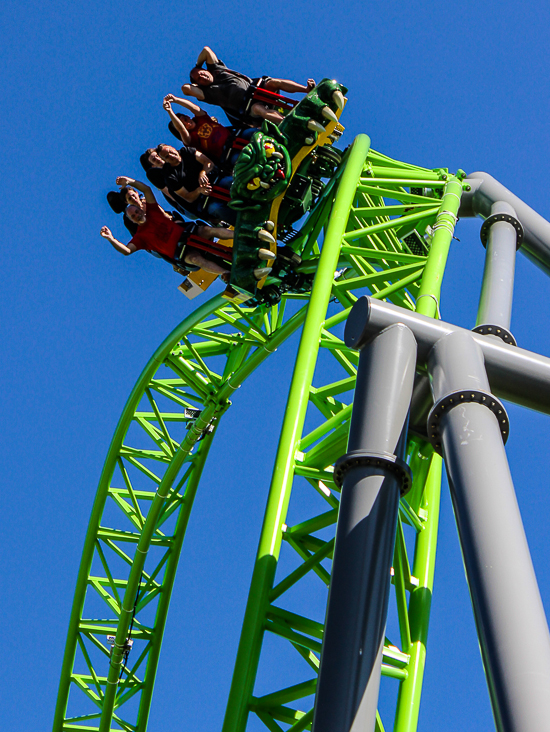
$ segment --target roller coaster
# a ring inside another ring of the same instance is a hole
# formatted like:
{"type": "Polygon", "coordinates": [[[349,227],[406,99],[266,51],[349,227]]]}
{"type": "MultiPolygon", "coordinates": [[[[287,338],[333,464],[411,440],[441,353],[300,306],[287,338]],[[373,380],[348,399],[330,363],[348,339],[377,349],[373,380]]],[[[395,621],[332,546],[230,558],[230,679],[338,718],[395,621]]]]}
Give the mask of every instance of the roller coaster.
{"type": "MultiPolygon", "coordinates": [[[[439,373],[428,364],[435,330],[440,338],[460,330],[442,321],[439,307],[441,284],[458,217],[478,215],[485,220],[483,234],[488,249],[497,243],[497,226],[509,227],[522,251],[544,269],[550,268],[550,225],[489,176],[422,167],[392,159],[372,149],[367,135],[359,135],[344,153],[332,147],[342,130],[339,120],[347,90],[326,79],[276,128],[267,124],[244,149],[237,164],[231,198],[238,215],[229,290],[199,305],[158,347],[133,388],[117,426],[103,468],[85,540],[70,619],[53,728],[55,732],[146,731],[176,570],[201,477],[219,423],[247,378],[294,333],[301,333],[273,470],[222,732],[243,732],[254,718],[272,732],[327,729],[314,711],[327,619],[311,599],[311,582],[329,593],[340,499],[347,481],[340,460],[348,448],[354,391],[365,343],[393,323],[404,323],[418,343],[417,375],[400,459],[381,456],[375,472],[401,460],[402,496],[398,499],[386,575],[394,622],[384,632],[376,674],[397,689],[394,719],[383,719],[374,709],[371,727],[343,723],[330,729],[417,730],[436,557],[442,465],[452,452],[443,409],[453,412],[452,396],[431,393],[425,373],[439,373]],[[293,670],[291,686],[275,687],[267,672],[273,645],[263,642],[269,634],[293,670]],[[281,242],[293,251],[286,257],[274,256],[272,274],[257,283],[251,275],[257,249],[267,243],[275,256],[281,242]],[[289,525],[289,507],[295,487],[302,495],[289,525]],[[357,334],[343,334],[343,327],[353,309],[357,334]],[[295,675],[295,659],[302,663],[300,677],[295,675]]],[[[549,361],[514,347],[504,304],[495,316],[494,281],[489,260],[475,335],[466,334],[483,352],[498,414],[497,395],[550,414],[549,361]],[[522,381],[505,359],[513,351],[527,377],[522,381]]],[[[544,729],[509,720],[503,710],[490,642],[483,635],[482,648],[498,730],[544,729]]],[[[479,410],[489,390],[466,384],[459,399],[479,410]]],[[[480,635],[484,627],[473,598],[480,635]]],[[[363,707],[357,700],[350,702],[354,714],[363,707]]],[[[476,575],[467,574],[475,596],[476,575]]],[[[372,466],[372,457],[351,467],[372,466]]]]}

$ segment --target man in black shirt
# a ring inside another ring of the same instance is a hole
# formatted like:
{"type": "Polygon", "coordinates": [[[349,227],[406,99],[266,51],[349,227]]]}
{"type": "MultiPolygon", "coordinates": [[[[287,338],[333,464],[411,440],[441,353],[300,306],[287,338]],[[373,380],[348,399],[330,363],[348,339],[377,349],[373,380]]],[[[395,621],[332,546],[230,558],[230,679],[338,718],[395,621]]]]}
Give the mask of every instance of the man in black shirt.
{"type": "MultiPolygon", "coordinates": [[[[183,85],[181,90],[188,96],[192,96],[202,101],[222,107],[232,122],[245,112],[244,108],[251,85],[260,86],[270,91],[275,92],[283,91],[293,93],[299,92],[306,93],[315,87],[315,80],[309,79],[306,86],[289,80],[277,79],[266,76],[254,79],[227,68],[224,64],[209,47],[204,47],[198,57],[196,66],[190,73],[192,83],[183,85]],[[201,68],[206,62],[206,69],[201,68]]],[[[257,118],[258,122],[262,119],[268,119],[278,124],[282,120],[282,116],[274,110],[259,102],[255,102],[250,106],[249,115],[253,118],[257,118]]]]}
{"type": "Polygon", "coordinates": [[[156,147],[157,153],[165,163],[163,169],[165,184],[170,193],[174,193],[189,203],[194,203],[200,196],[211,193],[211,186],[208,175],[214,168],[214,163],[204,154],[192,147],[183,146],[179,151],[170,145],[161,144],[156,147]]]}
{"type": "Polygon", "coordinates": [[[175,207],[178,212],[188,216],[193,213],[187,209],[187,202],[170,192],[166,186],[164,168],[165,162],[160,157],[154,148],[148,148],[140,157],[140,161],[143,168],[149,181],[153,186],[161,191],[169,205],[175,207]]]}
{"type": "MultiPolygon", "coordinates": [[[[208,175],[213,172],[215,167],[213,162],[203,153],[192,147],[183,146],[179,151],[168,145],[162,144],[156,147],[157,154],[166,162],[163,168],[164,181],[170,195],[178,197],[183,200],[188,211],[195,214],[202,214],[234,224],[236,218],[235,213],[225,205],[211,198],[203,212],[202,208],[204,201],[202,197],[211,195],[212,187],[208,175]]],[[[228,178],[218,182],[223,187],[229,187],[232,179],[228,178]]]]}

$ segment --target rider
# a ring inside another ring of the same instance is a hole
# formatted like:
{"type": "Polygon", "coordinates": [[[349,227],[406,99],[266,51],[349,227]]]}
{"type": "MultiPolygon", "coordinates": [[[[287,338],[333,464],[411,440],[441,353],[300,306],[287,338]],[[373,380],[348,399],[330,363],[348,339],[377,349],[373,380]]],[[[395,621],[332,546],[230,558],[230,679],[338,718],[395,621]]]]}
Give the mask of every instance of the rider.
{"type": "Polygon", "coordinates": [[[201,268],[205,271],[229,277],[229,271],[220,260],[207,258],[203,252],[186,244],[189,234],[194,233],[211,240],[215,238],[227,240],[233,238],[233,231],[219,227],[213,227],[203,224],[184,224],[175,222],[168,218],[160,208],[150,187],[141,182],[121,175],[117,180],[117,184],[121,186],[131,185],[145,195],[145,209],[131,204],[126,210],[127,215],[138,227],[136,233],[127,245],[117,240],[106,226],[102,227],[101,234],[121,253],[127,256],[140,249],[155,252],[172,262],[179,263],[185,268],[196,269],[201,268]]]}
{"type": "MultiPolygon", "coordinates": [[[[117,214],[123,214],[123,221],[125,226],[132,236],[137,232],[137,225],[127,216],[126,211],[127,207],[132,205],[145,210],[145,199],[138,191],[129,186],[125,186],[118,191],[111,191],[107,193],[107,200],[112,210],[117,214]]],[[[183,221],[181,216],[176,210],[169,213],[160,208],[164,215],[169,218],[176,221],[183,221]]]]}
{"type": "Polygon", "coordinates": [[[140,157],[140,162],[150,183],[162,192],[164,197],[171,207],[172,205],[180,213],[189,214],[185,207],[185,201],[170,193],[166,186],[163,168],[165,163],[160,157],[154,148],[148,148],[140,157]]]}
{"type": "MultiPolygon", "coordinates": [[[[192,146],[204,153],[219,166],[226,164],[232,167],[236,163],[240,150],[233,151],[228,157],[228,147],[235,134],[235,130],[219,123],[216,119],[209,116],[205,110],[188,100],[169,94],[164,97],[163,106],[171,118],[169,129],[175,136],[180,138],[184,145],[192,146]],[[175,113],[172,108],[172,104],[180,105],[193,114],[193,117],[180,113],[175,113]]],[[[246,128],[239,131],[239,137],[248,140],[256,130],[252,128],[246,128]]]]}
{"type": "MultiPolygon", "coordinates": [[[[186,209],[196,215],[201,213],[200,208],[204,201],[200,196],[210,196],[213,189],[208,175],[214,172],[214,163],[204,154],[192,147],[183,146],[180,150],[165,144],[159,144],[156,149],[159,155],[165,162],[163,169],[165,184],[171,195],[175,195],[184,201],[186,209]]],[[[208,217],[234,224],[236,220],[236,213],[220,201],[210,198],[206,207],[204,214],[208,217]]],[[[230,188],[233,179],[228,177],[219,181],[218,186],[230,188]]]]}
{"type": "MultiPolygon", "coordinates": [[[[222,107],[232,122],[239,121],[243,112],[250,86],[260,86],[265,89],[274,92],[284,91],[288,93],[306,93],[315,87],[314,79],[308,79],[307,86],[289,80],[277,79],[266,76],[253,79],[238,72],[228,69],[224,64],[209,47],[205,46],[198,57],[196,65],[190,72],[191,84],[182,85],[182,90],[185,95],[194,97],[199,100],[222,107]],[[206,69],[201,68],[206,63],[206,69]]],[[[252,125],[258,124],[263,119],[267,119],[278,124],[283,118],[277,111],[260,102],[254,102],[251,106],[249,112],[249,120],[252,125]]]]}

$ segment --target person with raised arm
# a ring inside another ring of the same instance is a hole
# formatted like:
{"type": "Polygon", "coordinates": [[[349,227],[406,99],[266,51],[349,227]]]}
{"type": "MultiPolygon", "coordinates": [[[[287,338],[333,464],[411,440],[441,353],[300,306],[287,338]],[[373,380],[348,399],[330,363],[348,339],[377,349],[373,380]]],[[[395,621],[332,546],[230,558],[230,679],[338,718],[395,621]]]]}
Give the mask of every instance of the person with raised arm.
{"type": "Polygon", "coordinates": [[[170,193],[165,183],[164,167],[165,163],[160,157],[154,148],[148,148],[140,157],[140,163],[150,183],[162,193],[169,205],[175,207],[179,213],[189,214],[185,207],[185,202],[170,193]]]}
{"type": "MultiPolygon", "coordinates": [[[[191,146],[204,153],[219,166],[232,166],[236,163],[240,150],[230,151],[229,147],[236,133],[234,128],[222,125],[214,118],[209,116],[205,110],[188,100],[169,94],[164,97],[163,106],[171,118],[169,129],[175,136],[180,138],[184,145],[191,146]],[[193,117],[186,114],[173,112],[172,104],[177,104],[183,107],[191,113],[193,117]]],[[[239,137],[248,141],[254,132],[255,128],[246,128],[239,131],[239,137]]]]}
{"type": "MultiPolygon", "coordinates": [[[[212,191],[209,175],[214,173],[214,163],[205,155],[195,148],[184,146],[179,150],[165,144],[159,144],[155,150],[165,162],[163,170],[165,183],[170,193],[183,200],[187,209],[195,215],[202,215],[201,207],[204,203],[200,196],[209,196],[212,191]]],[[[236,220],[236,212],[231,209],[223,202],[210,198],[203,214],[210,219],[222,220],[230,224],[234,224],[236,220]]],[[[231,177],[226,177],[217,182],[221,187],[230,188],[232,181],[231,177]]]]}
{"type": "Polygon", "coordinates": [[[210,117],[205,110],[188,100],[169,94],[163,98],[163,106],[170,116],[173,127],[184,145],[193,147],[204,153],[217,164],[220,160],[225,146],[232,133],[232,129],[221,124],[214,118],[210,117]],[[177,104],[183,107],[194,116],[173,112],[172,104],[177,104]]]}
{"type": "MultiPolygon", "coordinates": [[[[126,213],[126,208],[132,205],[145,210],[145,197],[136,190],[130,186],[126,186],[116,191],[109,191],[106,197],[110,207],[117,214],[123,214],[123,223],[133,237],[137,230],[137,225],[129,219],[126,213]]],[[[160,210],[169,218],[176,220],[182,220],[180,214],[175,211],[168,213],[161,208],[160,210]]]]}
{"type": "MultiPolygon", "coordinates": [[[[314,79],[308,79],[306,86],[293,81],[263,76],[259,78],[251,78],[238,72],[228,69],[209,46],[205,46],[198,57],[196,65],[190,72],[191,83],[181,86],[184,94],[220,107],[225,111],[231,121],[240,120],[244,113],[249,91],[251,86],[261,87],[271,92],[306,93],[315,87],[314,79]]],[[[248,112],[248,119],[252,124],[259,123],[263,119],[267,119],[277,124],[283,119],[282,114],[260,102],[253,102],[248,112]]]]}
{"type": "Polygon", "coordinates": [[[118,241],[106,225],[100,230],[101,236],[108,240],[117,251],[126,256],[130,255],[141,249],[157,253],[172,263],[188,269],[203,269],[208,272],[221,275],[226,279],[229,277],[229,271],[222,260],[216,258],[210,259],[202,252],[186,244],[189,235],[195,233],[205,239],[233,239],[233,231],[220,227],[212,227],[202,223],[182,224],[167,218],[158,205],[152,190],[148,185],[125,176],[119,176],[116,181],[120,187],[131,186],[143,193],[145,198],[145,209],[131,204],[126,210],[127,217],[137,225],[137,231],[127,245],[118,241]]]}
{"type": "Polygon", "coordinates": [[[172,146],[162,143],[157,146],[156,151],[165,164],[163,170],[165,183],[170,193],[174,193],[189,204],[195,204],[200,195],[208,195],[211,191],[211,186],[208,174],[214,170],[214,163],[203,153],[192,147],[185,146],[178,150],[172,146]]]}

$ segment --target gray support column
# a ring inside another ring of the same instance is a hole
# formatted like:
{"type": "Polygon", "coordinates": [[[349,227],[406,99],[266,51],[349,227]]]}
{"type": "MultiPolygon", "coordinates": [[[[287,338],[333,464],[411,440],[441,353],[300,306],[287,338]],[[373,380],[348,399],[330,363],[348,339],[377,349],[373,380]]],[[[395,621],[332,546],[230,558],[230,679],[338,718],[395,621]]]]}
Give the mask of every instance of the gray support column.
{"type": "Polygon", "coordinates": [[[390,583],[390,577],[400,492],[410,479],[407,467],[395,452],[403,452],[405,427],[412,391],[416,359],[416,344],[411,331],[400,323],[384,330],[361,351],[349,438],[349,452],[335,465],[335,479],[343,481],[332,573],[313,726],[314,732],[374,732],[390,583]]]}
{"type": "Polygon", "coordinates": [[[523,231],[512,205],[503,201],[496,201],[491,208],[491,215],[486,219],[481,228],[481,239],[486,248],[486,256],[480,300],[476,324],[474,331],[486,335],[495,335],[505,342],[515,344],[515,340],[510,332],[510,327],[513,293],[516,250],[521,245],[523,231]]]}
{"type": "Polygon", "coordinates": [[[428,365],[435,404],[430,414],[428,425],[433,441],[443,450],[481,649],[497,730],[501,732],[548,732],[550,721],[550,637],[501,437],[504,409],[490,393],[481,349],[472,335],[464,331],[448,334],[436,343],[429,357],[428,365]]]}
{"type": "MultiPolygon", "coordinates": [[[[499,397],[540,412],[550,414],[550,358],[507,344],[496,338],[489,338],[473,333],[472,337],[482,350],[492,391],[499,397]]],[[[348,317],[345,332],[346,343],[351,347],[358,348],[383,329],[394,323],[403,323],[412,331],[417,342],[419,368],[423,367],[434,344],[445,335],[455,332],[470,333],[469,331],[443,321],[433,319],[399,307],[393,304],[362,296],[354,305],[348,317]]]]}
{"type": "Polygon", "coordinates": [[[550,276],[550,223],[498,181],[486,172],[475,172],[467,176],[463,182],[466,187],[462,196],[460,208],[458,213],[458,217],[479,216],[485,219],[491,215],[491,205],[497,201],[504,201],[510,204],[515,210],[524,230],[524,239],[520,251],[550,276]]]}
{"type": "Polygon", "coordinates": [[[422,437],[427,440],[427,417],[429,412],[433,405],[433,399],[430,387],[429,380],[425,374],[417,373],[415,379],[411,403],[409,422],[409,430],[422,437]]]}

